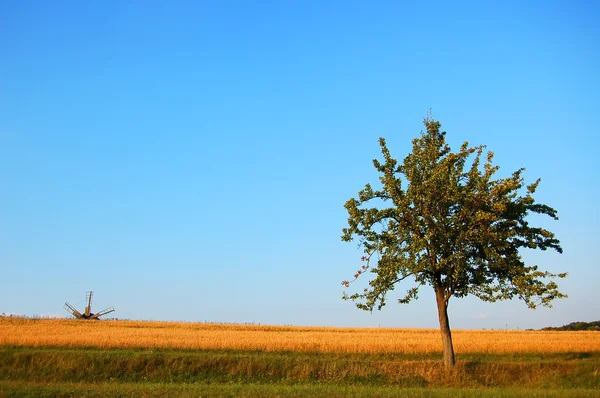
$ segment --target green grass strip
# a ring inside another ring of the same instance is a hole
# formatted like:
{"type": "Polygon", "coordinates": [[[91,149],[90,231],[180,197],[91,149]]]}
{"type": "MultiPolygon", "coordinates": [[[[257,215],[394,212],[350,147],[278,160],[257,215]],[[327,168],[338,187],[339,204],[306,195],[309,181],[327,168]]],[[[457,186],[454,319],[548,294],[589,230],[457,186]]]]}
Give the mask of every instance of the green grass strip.
{"type": "Polygon", "coordinates": [[[598,390],[588,389],[555,390],[533,389],[468,389],[446,388],[402,388],[394,386],[373,386],[326,384],[306,384],[288,385],[248,384],[232,383],[224,384],[206,383],[184,384],[136,383],[111,383],[83,384],[69,383],[47,384],[0,381],[0,397],[46,397],[50,398],[77,397],[182,397],[299,397],[429,397],[437,398],[472,397],[488,398],[497,397],[598,397],[598,390]]]}
{"type": "Polygon", "coordinates": [[[161,383],[185,384],[196,383],[282,385],[311,384],[360,385],[409,388],[425,387],[434,388],[512,388],[551,389],[600,388],[600,354],[575,355],[577,354],[522,356],[502,356],[482,355],[459,360],[454,370],[447,371],[439,360],[397,356],[354,354],[280,353],[253,351],[125,350],[72,349],[17,347],[0,347],[0,380],[57,384],[64,383],[161,383]]]}

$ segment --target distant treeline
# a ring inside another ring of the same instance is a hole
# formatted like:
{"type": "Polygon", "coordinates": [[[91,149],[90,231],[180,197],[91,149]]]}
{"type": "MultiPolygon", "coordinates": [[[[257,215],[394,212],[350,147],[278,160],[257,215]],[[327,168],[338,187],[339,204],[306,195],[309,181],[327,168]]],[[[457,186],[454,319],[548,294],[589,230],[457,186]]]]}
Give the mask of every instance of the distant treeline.
{"type": "Polygon", "coordinates": [[[600,321],[594,321],[592,322],[573,322],[569,324],[558,327],[546,327],[541,330],[548,331],[600,331],[600,321]]]}

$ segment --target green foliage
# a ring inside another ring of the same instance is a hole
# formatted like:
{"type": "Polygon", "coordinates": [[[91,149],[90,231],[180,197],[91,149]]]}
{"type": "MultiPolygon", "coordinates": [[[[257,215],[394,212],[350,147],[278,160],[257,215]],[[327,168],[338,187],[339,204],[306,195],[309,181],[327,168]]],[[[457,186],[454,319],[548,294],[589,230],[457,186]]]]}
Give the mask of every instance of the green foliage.
{"type": "MultiPolygon", "coordinates": [[[[343,229],[342,240],[349,242],[356,238],[364,250],[363,265],[354,276],[354,280],[369,270],[374,276],[361,293],[344,294],[344,299],[354,300],[358,308],[366,310],[381,309],[386,303],[386,297],[402,280],[414,281],[413,285],[398,299],[399,303],[407,303],[418,297],[419,287],[429,285],[442,292],[446,307],[451,296],[461,297],[472,295],[489,302],[519,297],[530,307],[551,306],[551,300],[567,296],[559,292],[553,278],[564,278],[566,273],[555,274],[539,270],[537,265],[526,265],[520,254],[521,249],[553,249],[562,254],[559,240],[547,229],[530,225],[526,217],[533,213],[546,215],[554,219],[558,219],[556,210],[544,204],[537,203],[533,197],[540,180],[526,186],[523,176],[524,169],[519,169],[506,178],[494,178],[499,167],[492,163],[494,155],[491,151],[484,154],[485,146],[470,147],[466,141],[457,152],[452,152],[438,121],[426,118],[424,122],[426,129],[419,138],[414,139],[412,152],[400,163],[393,158],[383,138],[379,139],[383,160],[372,160],[380,176],[381,188],[375,189],[369,184],[345,204],[349,216],[348,227],[343,229]]],[[[343,281],[343,285],[348,287],[352,281],[343,281]]]]}
{"type": "Polygon", "coordinates": [[[558,327],[546,327],[541,330],[556,331],[600,331],[600,321],[586,322],[578,321],[580,322],[573,322],[569,324],[558,327]]]}

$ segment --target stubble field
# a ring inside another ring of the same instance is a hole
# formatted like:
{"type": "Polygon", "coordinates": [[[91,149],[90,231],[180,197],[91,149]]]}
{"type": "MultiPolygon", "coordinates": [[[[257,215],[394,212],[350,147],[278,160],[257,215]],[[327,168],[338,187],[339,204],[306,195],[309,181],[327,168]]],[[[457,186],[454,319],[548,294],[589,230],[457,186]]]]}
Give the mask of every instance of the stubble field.
{"type": "Polygon", "coordinates": [[[448,372],[441,363],[441,344],[439,331],[434,329],[387,329],[306,327],[127,321],[93,321],[0,317],[0,396],[333,396],[571,396],[600,396],[600,332],[487,331],[457,330],[453,332],[457,362],[456,368],[448,372]]]}

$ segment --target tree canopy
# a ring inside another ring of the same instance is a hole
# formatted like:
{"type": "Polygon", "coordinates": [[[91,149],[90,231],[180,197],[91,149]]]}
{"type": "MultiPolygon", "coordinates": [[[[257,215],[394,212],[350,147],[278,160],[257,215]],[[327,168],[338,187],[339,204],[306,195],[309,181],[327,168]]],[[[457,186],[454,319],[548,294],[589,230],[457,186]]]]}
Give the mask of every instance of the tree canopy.
{"type": "MultiPolygon", "coordinates": [[[[483,146],[470,147],[465,141],[457,152],[452,152],[439,122],[427,117],[424,122],[426,131],[413,141],[412,152],[400,163],[393,158],[383,138],[379,139],[383,160],[373,160],[373,164],[379,173],[380,187],[376,189],[368,184],[344,205],[348,213],[348,227],[343,229],[342,241],[357,239],[364,250],[363,264],[354,276],[354,280],[341,282],[347,287],[367,271],[373,275],[363,292],[344,294],[344,299],[353,300],[361,310],[381,309],[387,303],[387,295],[403,281],[413,282],[398,299],[398,303],[407,303],[418,297],[419,288],[426,284],[432,286],[436,294],[445,355],[447,343],[452,348],[447,309],[450,298],[472,295],[489,302],[519,297],[531,308],[551,305],[552,300],[565,297],[552,279],[565,277],[566,273],[556,274],[540,270],[537,265],[526,265],[520,253],[521,249],[552,249],[562,254],[559,240],[547,229],[530,225],[527,216],[533,213],[546,215],[557,220],[557,211],[544,204],[537,203],[533,196],[541,180],[525,185],[522,168],[503,178],[494,178],[499,167],[492,163],[494,155],[483,146]]],[[[448,365],[455,364],[453,351],[445,357],[448,365]]]]}

